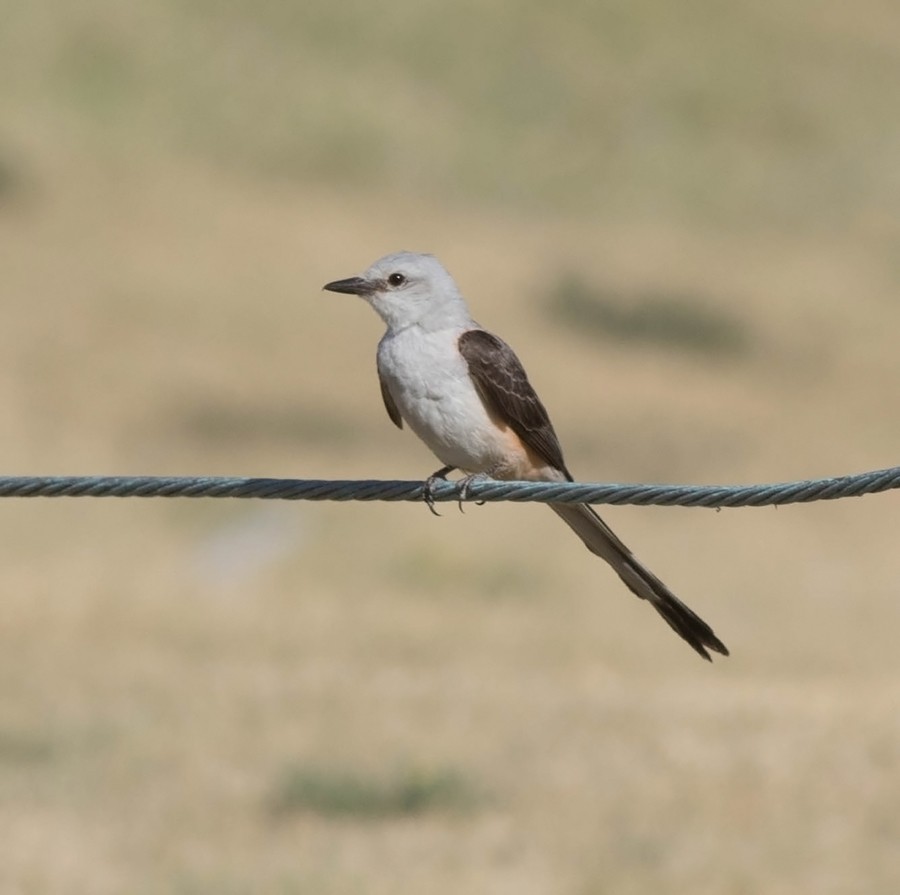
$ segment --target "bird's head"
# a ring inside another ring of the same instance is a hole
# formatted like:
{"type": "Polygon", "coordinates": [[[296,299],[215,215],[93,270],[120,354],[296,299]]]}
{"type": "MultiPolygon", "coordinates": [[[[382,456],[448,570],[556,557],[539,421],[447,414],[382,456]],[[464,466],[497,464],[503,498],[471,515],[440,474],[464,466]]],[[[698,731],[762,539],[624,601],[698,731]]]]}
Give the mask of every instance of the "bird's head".
{"type": "Polygon", "coordinates": [[[358,295],[371,304],[390,330],[396,331],[416,324],[430,330],[470,323],[470,318],[465,303],[449,273],[433,255],[408,252],[400,252],[383,257],[374,263],[361,275],[327,283],[323,288],[328,291],[358,295]]]}

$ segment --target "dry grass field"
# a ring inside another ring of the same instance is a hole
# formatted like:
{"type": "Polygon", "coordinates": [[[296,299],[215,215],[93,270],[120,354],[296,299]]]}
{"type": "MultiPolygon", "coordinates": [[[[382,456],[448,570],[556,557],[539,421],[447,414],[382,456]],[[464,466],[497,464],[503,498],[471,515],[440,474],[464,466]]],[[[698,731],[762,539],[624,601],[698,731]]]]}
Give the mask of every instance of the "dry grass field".
{"type": "MultiPolygon", "coordinates": [[[[892,2],[581,4],[397,4],[381,14],[360,3],[54,1],[0,4],[0,397],[4,411],[3,474],[126,473],[418,478],[434,470],[434,458],[384,416],[373,371],[380,321],[357,300],[319,289],[399,247],[436,252],[459,280],[479,320],[514,344],[551,411],[574,472],[584,480],[746,482],[855,472],[899,463],[900,129],[894,85],[900,80],[900,19],[892,2]]],[[[894,495],[771,510],[609,509],[604,515],[643,559],[717,629],[733,656],[706,666],[541,506],[496,505],[431,517],[423,506],[202,501],[0,501],[0,894],[386,893],[890,895],[900,889],[900,504],[894,495]]]]}

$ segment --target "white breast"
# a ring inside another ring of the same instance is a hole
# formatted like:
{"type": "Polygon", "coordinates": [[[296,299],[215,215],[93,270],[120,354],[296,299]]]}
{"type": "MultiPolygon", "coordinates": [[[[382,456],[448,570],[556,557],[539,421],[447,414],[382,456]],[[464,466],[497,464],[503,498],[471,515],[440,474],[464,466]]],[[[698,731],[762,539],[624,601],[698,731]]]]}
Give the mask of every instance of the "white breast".
{"type": "Polygon", "coordinates": [[[458,351],[458,339],[464,329],[460,328],[431,332],[413,326],[396,333],[388,332],[379,344],[377,357],[378,369],[406,423],[444,464],[469,472],[489,472],[503,466],[508,449],[508,438],[489,417],[469,375],[467,363],[458,351]]]}

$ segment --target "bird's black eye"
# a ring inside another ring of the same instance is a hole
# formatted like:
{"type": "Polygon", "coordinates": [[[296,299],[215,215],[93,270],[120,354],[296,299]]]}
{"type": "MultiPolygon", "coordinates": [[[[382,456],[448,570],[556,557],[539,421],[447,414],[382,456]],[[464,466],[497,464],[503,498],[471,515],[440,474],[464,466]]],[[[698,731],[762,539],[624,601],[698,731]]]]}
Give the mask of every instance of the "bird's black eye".
{"type": "Polygon", "coordinates": [[[391,286],[396,287],[402,286],[406,281],[406,277],[402,273],[396,272],[389,275],[388,282],[391,286]]]}

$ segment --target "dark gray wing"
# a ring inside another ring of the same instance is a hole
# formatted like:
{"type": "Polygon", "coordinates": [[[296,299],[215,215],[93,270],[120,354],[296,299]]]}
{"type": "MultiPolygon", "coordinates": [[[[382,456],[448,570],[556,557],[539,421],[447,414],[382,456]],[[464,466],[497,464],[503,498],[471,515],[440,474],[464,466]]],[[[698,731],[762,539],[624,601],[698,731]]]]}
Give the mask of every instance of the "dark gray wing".
{"type": "Polygon", "coordinates": [[[402,429],[403,425],[403,420],[394,400],[390,393],[388,386],[379,369],[378,374],[382,398],[387,412],[391,420],[398,428],[402,429]]]}
{"type": "Polygon", "coordinates": [[[520,361],[510,347],[499,338],[483,330],[470,330],[459,336],[458,345],[460,352],[467,363],[470,375],[486,407],[510,426],[528,447],[572,480],[564,461],[561,447],[546,410],[530,383],[520,361]]]}

